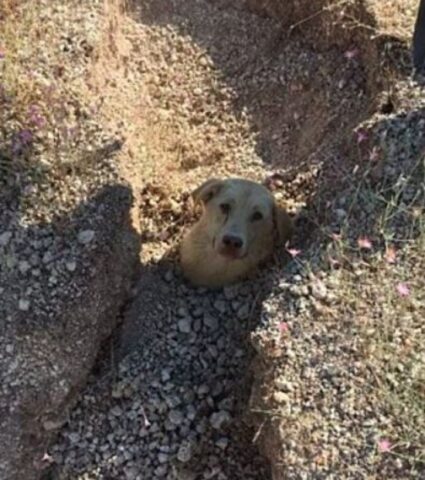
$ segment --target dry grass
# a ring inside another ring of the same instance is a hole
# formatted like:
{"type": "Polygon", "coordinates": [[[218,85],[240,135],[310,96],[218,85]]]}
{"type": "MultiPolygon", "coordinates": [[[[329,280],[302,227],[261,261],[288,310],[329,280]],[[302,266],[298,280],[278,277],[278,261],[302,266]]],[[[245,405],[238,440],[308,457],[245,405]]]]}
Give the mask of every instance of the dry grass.
{"type": "Polygon", "coordinates": [[[86,121],[96,107],[86,95],[83,78],[79,78],[79,72],[83,72],[83,65],[90,55],[92,48],[91,44],[75,45],[67,38],[65,29],[60,27],[61,2],[37,2],[10,0],[0,0],[0,27],[2,31],[1,48],[3,57],[0,61],[0,120],[1,164],[7,181],[11,181],[21,171],[55,169],[59,175],[64,175],[75,168],[80,168],[91,159],[91,152],[86,150],[93,130],[86,121]],[[75,63],[73,71],[69,70],[67,62],[72,59],[75,63]],[[68,57],[64,62],[64,55],[68,57]]]}
{"type": "MultiPolygon", "coordinates": [[[[409,175],[401,175],[391,188],[391,194],[384,188],[372,189],[367,184],[359,186],[352,198],[353,203],[359,203],[359,197],[366,198],[371,206],[371,215],[378,213],[375,226],[374,239],[369,251],[367,241],[363,243],[363,253],[347,242],[356,220],[356,212],[347,221],[346,227],[341,231],[341,239],[334,243],[328,253],[334,263],[344,266],[338,271],[341,303],[350,306],[358,320],[361,348],[363,359],[372,371],[376,379],[374,391],[381,410],[391,420],[383,429],[383,435],[391,440],[390,454],[410,461],[412,465],[425,462],[425,330],[423,326],[425,315],[425,283],[423,275],[425,268],[425,223],[423,213],[424,196],[421,187],[425,181],[425,157],[421,155],[409,175]],[[406,189],[413,186],[415,194],[408,204],[401,200],[406,189]],[[403,219],[395,232],[394,219],[403,219]],[[376,249],[375,242],[381,247],[376,249]]],[[[367,169],[364,179],[371,173],[367,169]]]]}

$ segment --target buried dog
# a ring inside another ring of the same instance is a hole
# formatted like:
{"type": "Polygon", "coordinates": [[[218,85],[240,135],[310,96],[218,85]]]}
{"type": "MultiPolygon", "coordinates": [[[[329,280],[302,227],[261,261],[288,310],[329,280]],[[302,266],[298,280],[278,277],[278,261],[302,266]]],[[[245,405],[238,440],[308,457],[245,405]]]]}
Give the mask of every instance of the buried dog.
{"type": "Polygon", "coordinates": [[[194,191],[192,195],[195,204],[202,204],[203,212],[201,218],[184,237],[180,249],[180,257],[183,273],[193,284],[210,287],[220,287],[237,281],[249,275],[272,254],[276,241],[283,244],[289,239],[292,233],[292,222],[288,214],[276,204],[273,195],[264,186],[251,181],[240,179],[212,179],[207,181],[194,191]]]}

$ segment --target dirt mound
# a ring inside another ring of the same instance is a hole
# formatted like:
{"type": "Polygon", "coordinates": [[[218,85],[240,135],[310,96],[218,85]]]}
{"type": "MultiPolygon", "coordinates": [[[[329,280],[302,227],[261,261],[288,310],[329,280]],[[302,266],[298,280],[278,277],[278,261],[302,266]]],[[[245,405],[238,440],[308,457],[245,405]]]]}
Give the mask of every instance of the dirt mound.
{"type": "Polygon", "coordinates": [[[411,67],[409,48],[405,48],[410,44],[417,7],[416,0],[403,1],[399,0],[331,0],[285,2],[265,0],[247,0],[247,4],[253,11],[275,17],[282,26],[282,36],[290,41],[292,36],[299,34],[309,44],[320,50],[336,47],[348,55],[359,55],[367,75],[369,87],[376,93],[388,87],[388,81],[385,77],[396,77],[411,67]]]}

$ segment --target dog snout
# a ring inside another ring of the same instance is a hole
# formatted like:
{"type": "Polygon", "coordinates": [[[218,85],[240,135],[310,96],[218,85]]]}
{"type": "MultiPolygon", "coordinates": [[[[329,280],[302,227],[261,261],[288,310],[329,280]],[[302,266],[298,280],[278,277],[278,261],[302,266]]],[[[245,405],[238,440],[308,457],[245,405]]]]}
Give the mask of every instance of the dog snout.
{"type": "Polygon", "coordinates": [[[225,246],[232,249],[237,250],[241,249],[243,246],[243,241],[239,236],[226,234],[228,235],[224,235],[222,241],[224,245],[225,246]]]}

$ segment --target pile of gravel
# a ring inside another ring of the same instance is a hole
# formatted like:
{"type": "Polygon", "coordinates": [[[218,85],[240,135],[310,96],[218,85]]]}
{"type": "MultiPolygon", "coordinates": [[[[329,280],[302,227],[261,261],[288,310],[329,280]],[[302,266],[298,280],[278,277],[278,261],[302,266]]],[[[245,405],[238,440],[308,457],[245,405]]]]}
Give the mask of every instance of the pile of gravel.
{"type": "Polygon", "coordinates": [[[248,332],[253,328],[253,312],[257,304],[260,285],[248,282],[216,292],[186,286],[179,274],[170,269],[154,267],[142,275],[133,303],[125,315],[120,335],[110,353],[121,358],[114,371],[112,364],[104,359],[101,376],[84,391],[77,407],[72,413],[67,426],[61,433],[58,443],[48,451],[57,467],[55,479],[121,478],[130,480],[152,479],[270,479],[266,466],[253,443],[255,432],[249,427],[246,406],[249,390],[246,380],[252,353],[247,341],[248,332]]]}

